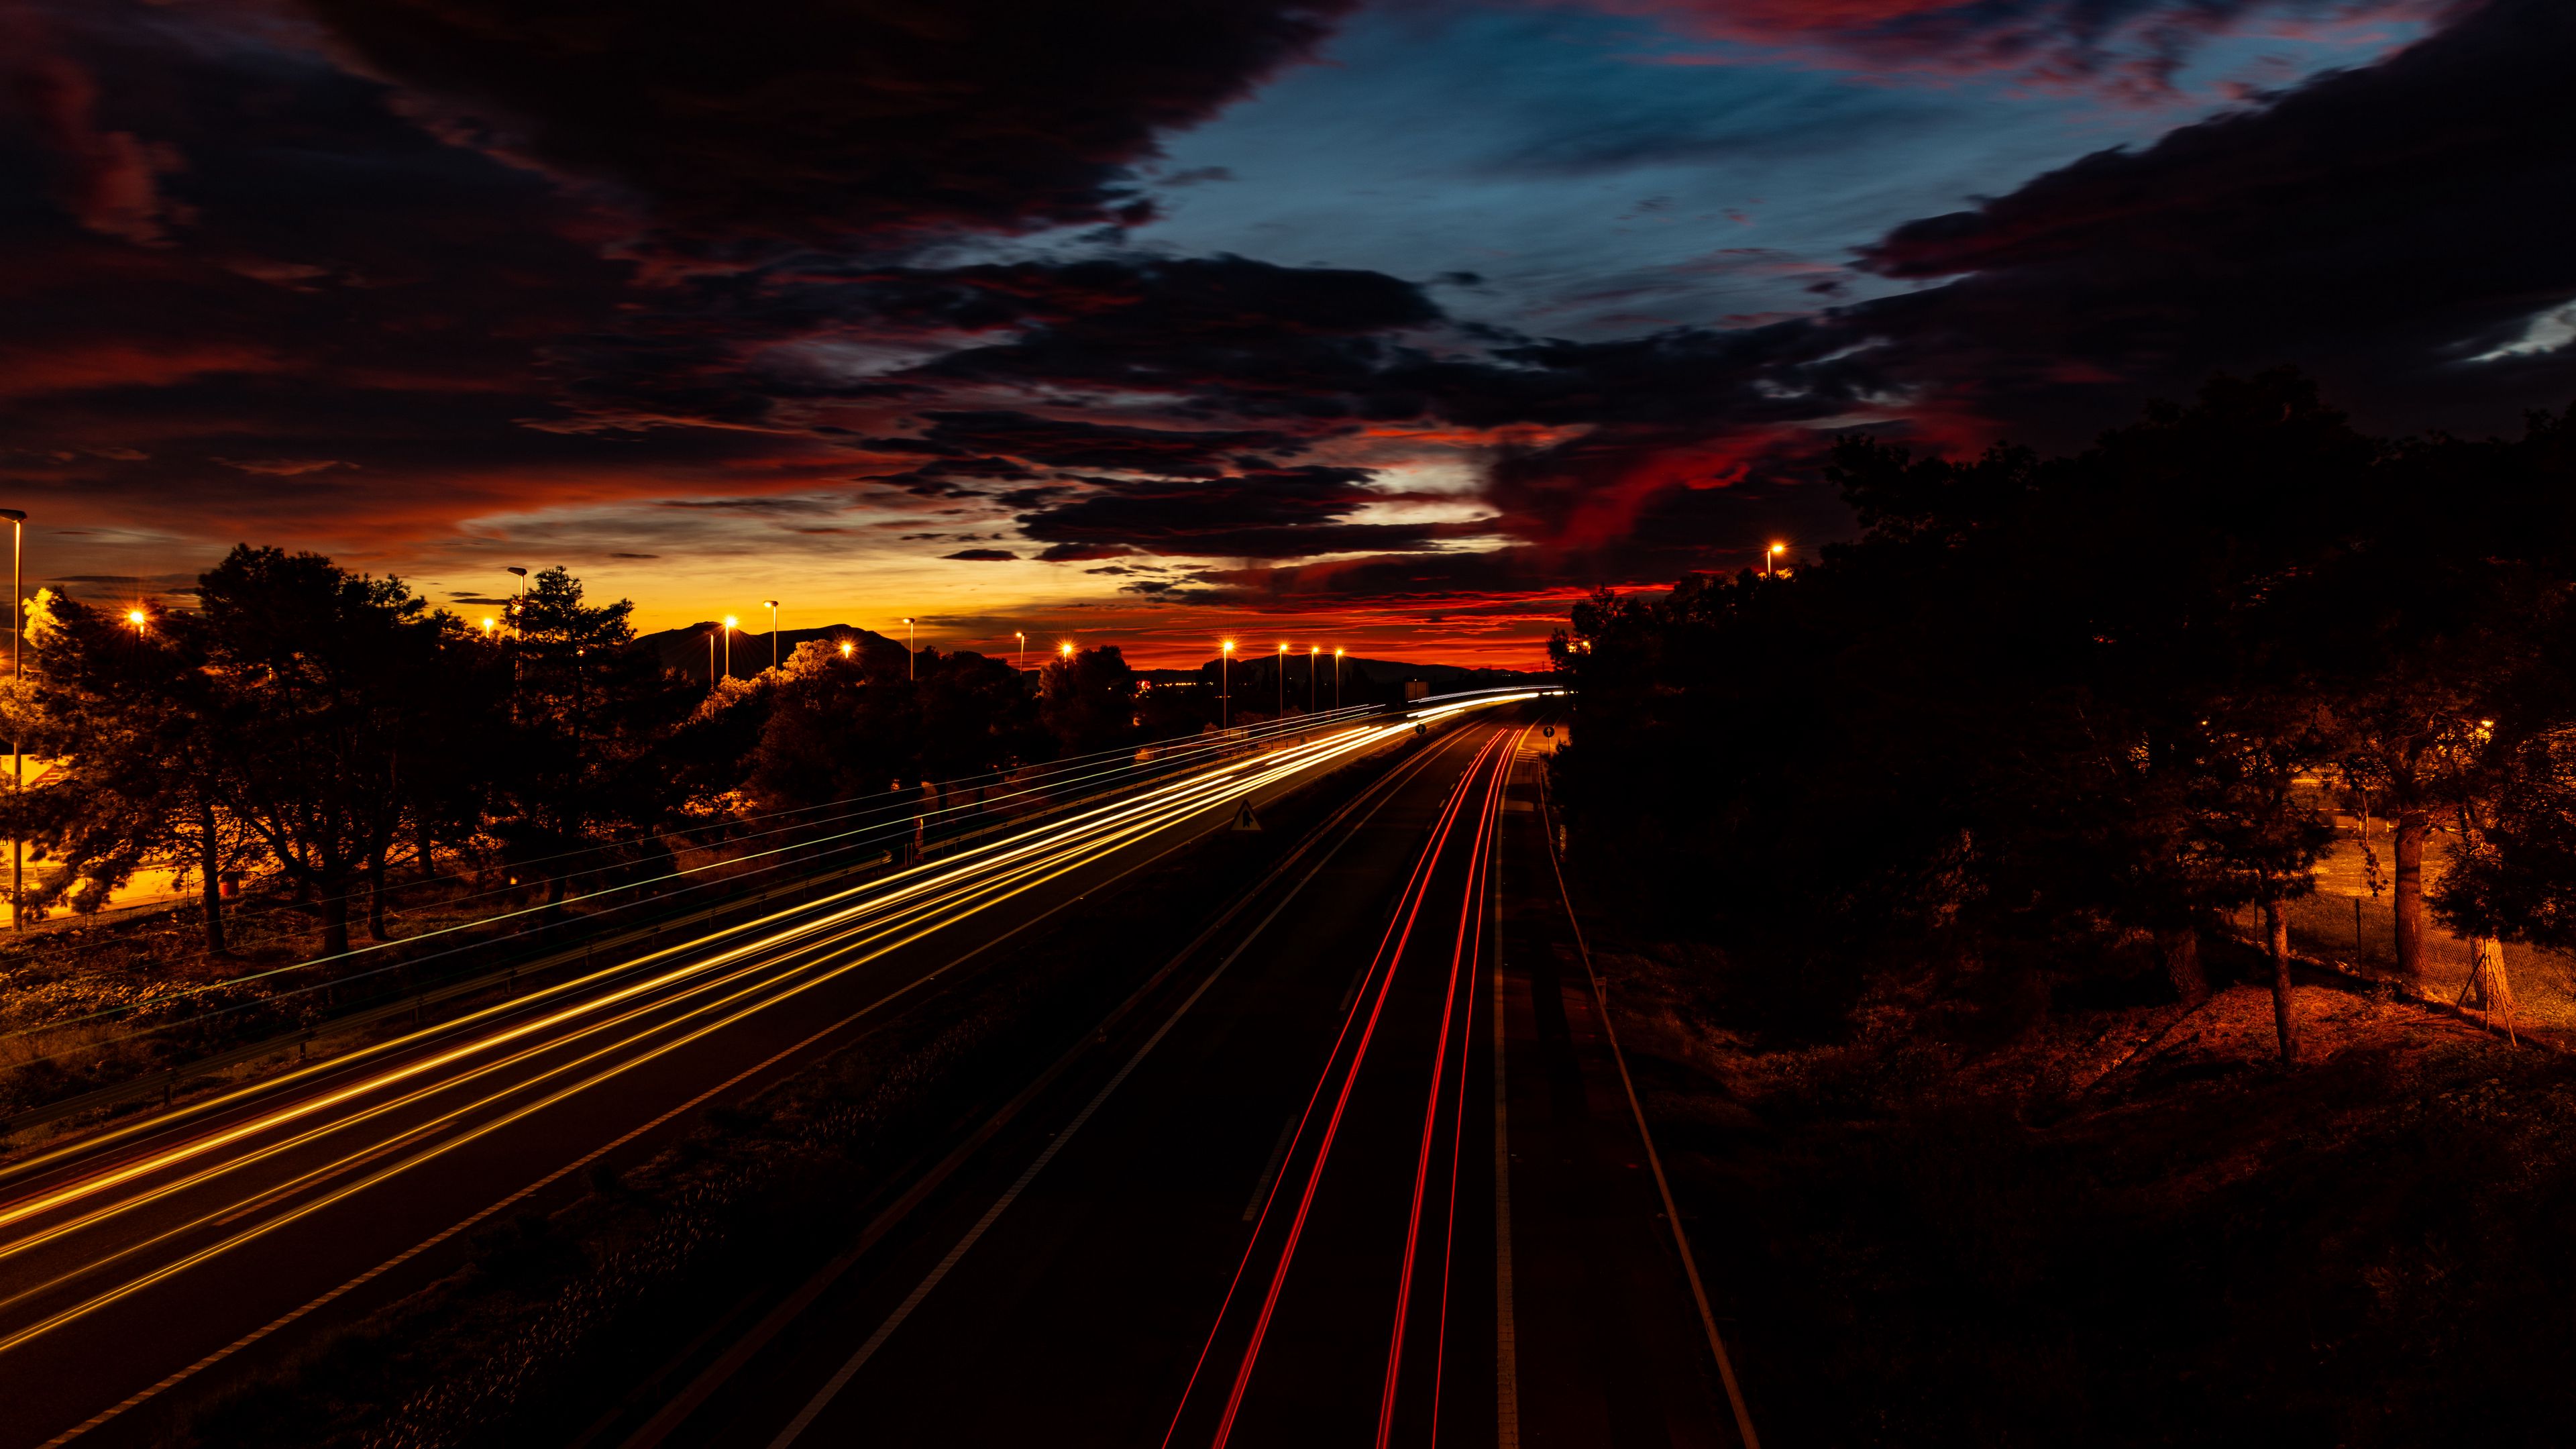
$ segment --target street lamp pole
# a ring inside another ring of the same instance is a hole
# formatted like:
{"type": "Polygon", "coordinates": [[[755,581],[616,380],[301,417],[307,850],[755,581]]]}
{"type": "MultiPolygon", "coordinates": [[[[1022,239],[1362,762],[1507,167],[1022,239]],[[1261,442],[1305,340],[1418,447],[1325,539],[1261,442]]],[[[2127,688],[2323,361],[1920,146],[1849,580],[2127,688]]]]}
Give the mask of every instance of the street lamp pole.
{"type": "Polygon", "coordinates": [[[711,694],[716,686],[716,651],[717,629],[711,629],[707,639],[709,655],[708,675],[711,694]]]}
{"type": "Polygon", "coordinates": [[[1342,706],[1342,690],[1343,660],[1347,650],[1341,646],[1336,648],[1336,708],[1337,712],[1342,706]]]}
{"type": "Polygon", "coordinates": [[[1785,552],[1785,543],[1773,542],[1768,548],[1765,555],[1765,577],[1773,576],[1776,570],[1776,559],[1785,552]]]}
{"type": "MultiPolygon", "coordinates": [[[[12,681],[22,679],[22,645],[25,625],[22,580],[24,511],[0,508],[0,517],[11,521],[13,536],[12,564],[13,600],[11,635],[12,681]]],[[[12,836],[11,918],[13,930],[23,930],[23,841],[12,836]]],[[[23,755],[21,743],[12,738],[12,793],[23,792],[23,755]]]]}
{"type": "Polygon", "coordinates": [[[911,617],[906,617],[901,620],[907,625],[907,682],[913,681],[917,651],[915,647],[916,631],[915,633],[916,620],[911,617]]]}
{"type": "Polygon", "coordinates": [[[773,656],[772,670],[779,668],[779,640],[778,615],[779,601],[773,600],[763,601],[770,613],[771,628],[770,632],[773,656]]]}
{"type": "Polygon", "coordinates": [[[1017,643],[1016,667],[1021,674],[1025,675],[1025,644],[1026,636],[1024,631],[1014,631],[1017,643]]]}
{"type": "Polygon", "coordinates": [[[1317,699],[1317,664],[1321,646],[1310,646],[1309,673],[1310,696],[1309,707],[1310,714],[1315,711],[1317,699]]]}
{"type": "Polygon", "coordinates": [[[730,635],[738,626],[738,617],[730,614],[723,618],[723,656],[725,677],[730,678],[730,635]]]}
{"type": "Polygon", "coordinates": [[[1284,698],[1284,665],[1288,643],[1282,642],[1278,647],[1276,664],[1278,691],[1278,715],[1283,718],[1285,713],[1284,698]]]}
{"type": "Polygon", "coordinates": [[[1221,714],[1220,731],[1230,729],[1230,658],[1236,647],[1234,640],[1224,640],[1221,645],[1221,692],[1220,696],[1221,714]]]}

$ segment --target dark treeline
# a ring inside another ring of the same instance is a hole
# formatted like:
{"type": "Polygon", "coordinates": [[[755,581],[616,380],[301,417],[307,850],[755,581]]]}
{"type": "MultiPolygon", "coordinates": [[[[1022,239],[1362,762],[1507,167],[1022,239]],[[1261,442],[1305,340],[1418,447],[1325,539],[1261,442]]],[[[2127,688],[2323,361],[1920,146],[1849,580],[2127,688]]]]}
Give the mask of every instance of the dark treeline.
{"type": "MultiPolygon", "coordinates": [[[[2076,456],[2048,459],[2014,446],[1955,462],[1857,435],[1840,441],[1829,471],[1866,532],[1787,576],[1688,577],[1670,595],[1595,596],[1554,648],[1578,690],[1576,743],[1557,761],[1575,850],[1642,921],[1726,952],[1732,987],[1779,1025],[1826,1030],[1874,989],[1908,982],[2033,1012],[2070,976],[2156,961],[2186,998],[2207,991],[2202,952],[2229,921],[2264,913],[2278,1003],[2288,980],[2282,902],[2311,889],[2329,802],[2392,824],[2398,968],[2420,975],[2427,913],[2477,941],[2482,1005],[2507,999],[2495,938],[2576,946],[2576,416],[2538,414],[2514,441],[2365,437],[2292,372],[2213,381],[2191,406],[2159,405],[2076,456]],[[2424,856],[2437,838],[2454,862],[2428,896],[2424,856]]],[[[2282,1054],[2296,1058],[2290,1015],[2276,1008],[2282,1054]]]]}
{"type": "Polygon", "coordinates": [[[359,902],[371,936],[386,938],[386,894],[399,881],[432,879],[462,858],[478,870],[505,869],[559,902],[576,878],[600,885],[668,869],[674,845],[717,841],[748,817],[1008,771],[1024,764],[1200,729],[1216,706],[1183,689],[1140,700],[1137,679],[1114,647],[1055,659],[1031,685],[1010,663],[969,652],[907,654],[884,640],[804,643],[776,669],[716,687],[667,669],[635,640],[629,601],[594,605],[564,569],[544,571],[490,628],[432,609],[400,580],[355,574],[320,556],[241,546],[199,579],[195,608],[134,620],[46,591],[30,605],[26,678],[6,698],[5,722],[30,757],[56,762],[21,794],[0,797],[0,831],[30,842],[26,908],[93,910],[141,868],[170,868],[200,893],[207,949],[225,950],[222,881],[275,875],[319,914],[326,953],[346,951],[359,902]]]}

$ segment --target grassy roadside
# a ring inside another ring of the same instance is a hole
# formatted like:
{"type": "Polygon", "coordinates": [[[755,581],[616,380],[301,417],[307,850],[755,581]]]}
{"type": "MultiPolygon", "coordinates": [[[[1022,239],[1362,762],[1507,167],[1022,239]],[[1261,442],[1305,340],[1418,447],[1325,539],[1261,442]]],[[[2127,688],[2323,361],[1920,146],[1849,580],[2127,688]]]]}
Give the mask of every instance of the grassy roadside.
{"type": "Polygon", "coordinates": [[[2565,1229],[2576,1203],[2576,1059],[2507,1044],[2451,1017],[2319,973],[2294,991],[2306,1063],[2287,1072],[2271,1061],[2270,1005],[2251,959],[2217,961],[2244,976],[2189,1013],[2146,980],[2007,1019],[1897,992],[1872,1000],[1843,1038],[1799,1043],[1759,1035],[1716,953],[1629,938],[1601,919],[1598,960],[1766,1442],[1775,1446],[2558,1443],[2576,1417],[2576,1248],[2565,1229]]]}
{"type": "Polygon", "coordinates": [[[1265,809],[1261,834],[1218,832],[1071,909],[855,1043],[746,1101],[709,1110],[679,1144],[626,1174],[595,1176],[590,1194],[552,1215],[530,1214],[479,1236],[463,1270],[313,1344],[267,1376],[183,1406],[175,1442],[194,1445],[563,1445],[614,1408],[641,1377],[686,1352],[694,1335],[737,1314],[749,1284],[792,1284],[833,1253],[942,1150],[1071,1046],[1340,803],[1404,755],[1402,748],[1342,770],[1265,809]]]}

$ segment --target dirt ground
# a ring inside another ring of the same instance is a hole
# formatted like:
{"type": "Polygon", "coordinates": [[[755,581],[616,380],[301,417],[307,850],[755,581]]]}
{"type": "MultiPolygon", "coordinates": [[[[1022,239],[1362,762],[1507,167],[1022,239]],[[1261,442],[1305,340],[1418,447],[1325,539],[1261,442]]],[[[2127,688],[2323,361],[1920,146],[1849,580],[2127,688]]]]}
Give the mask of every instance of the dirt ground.
{"type": "Polygon", "coordinates": [[[2576,1405],[2576,1057],[2502,1039],[2392,994],[2311,971],[2293,993],[2304,1064],[2276,1063],[2268,993],[2242,980],[2192,1010],[2171,1002],[2064,1006],[2012,1040],[1965,1043],[1915,1001],[1875,1002],[1852,1039],[1831,1045],[1769,1046],[1730,1028],[1713,955],[1615,942],[1599,958],[1765,1442],[1777,1446],[2563,1443],[2576,1405]]]}

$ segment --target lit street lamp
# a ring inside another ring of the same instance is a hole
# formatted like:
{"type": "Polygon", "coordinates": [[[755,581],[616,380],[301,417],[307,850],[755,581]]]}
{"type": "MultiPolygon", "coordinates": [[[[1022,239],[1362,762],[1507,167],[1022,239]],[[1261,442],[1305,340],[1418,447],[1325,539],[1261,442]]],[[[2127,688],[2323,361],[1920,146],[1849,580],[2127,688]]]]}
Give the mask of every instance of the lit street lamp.
{"type": "Polygon", "coordinates": [[[1220,695],[1221,717],[1221,731],[1230,728],[1230,660],[1236,646],[1234,640],[1221,641],[1221,691],[1220,695]]]}
{"type": "Polygon", "coordinates": [[[1775,542],[1768,546],[1765,556],[1765,577],[1775,574],[1777,558],[1785,553],[1786,544],[1775,542]]]}
{"type": "Polygon", "coordinates": [[[852,656],[854,647],[852,641],[844,640],[839,644],[839,652],[846,661],[852,656]]]}
{"type": "Polygon", "coordinates": [[[1338,646],[1336,650],[1336,706],[1337,712],[1342,706],[1342,690],[1343,660],[1347,649],[1338,646]]]}
{"type": "Polygon", "coordinates": [[[1024,631],[1015,631],[1015,637],[1017,644],[1016,667],[1020,673],[1025,674],[1025,646],[1026,636],[1024,631]]]}
{"type": "MultiPolygon", "coordinates": [[[[13,533],[12,669],[13,680],[23,677],[21,645],[25,626],[22,585],[23,528],[27,515],[21,510],[0,508],[0,517],[10,521],[13,533]]],[[[23,929],[22,902],[23,842],[13,837],[11,903],[13,929],[23,929]]],[[[12,792],[23,791],[23,755],[20,743],[12,739],[12,792]]]]}
{"type": "Polygon", "coordinates": [[[1059,651],[1060,655],[1066,662],[1070,663],[1076,653],[1074,643],[1067,641],[1060,644],[1059,651]]]}
{"type": "Polygon", "coordinates": [[[914,677],[916,651],[914,643],[916,637],[915,630],[916,620],[910,616],[900,620],[907,625],[907,679],[909,683],[914,677]]]}
{"type": "Polygon", "coordinates": [[[771,627],[770,633],[773,655],[772,670],[776,670],[779,665],[779,640],[778,617],[779,600],[764,601],[765,607],[769,610],[771,627]]]}
{"type": "Polygon", "coordinates": [[[1310,694],[1309,709],[1310,714],[1314,712],[1316,705],[1317,678],[1316,669],[1321,646],[1310,646],[1309,673],[1310,694]]]}
{"type": "Polygon", "coordinates": [[[738,626],[738,616],[727,614],[723,620],[723,633],[724,647],[723,656],[725,677],[730,678],[730,635],[738,626]]]}

